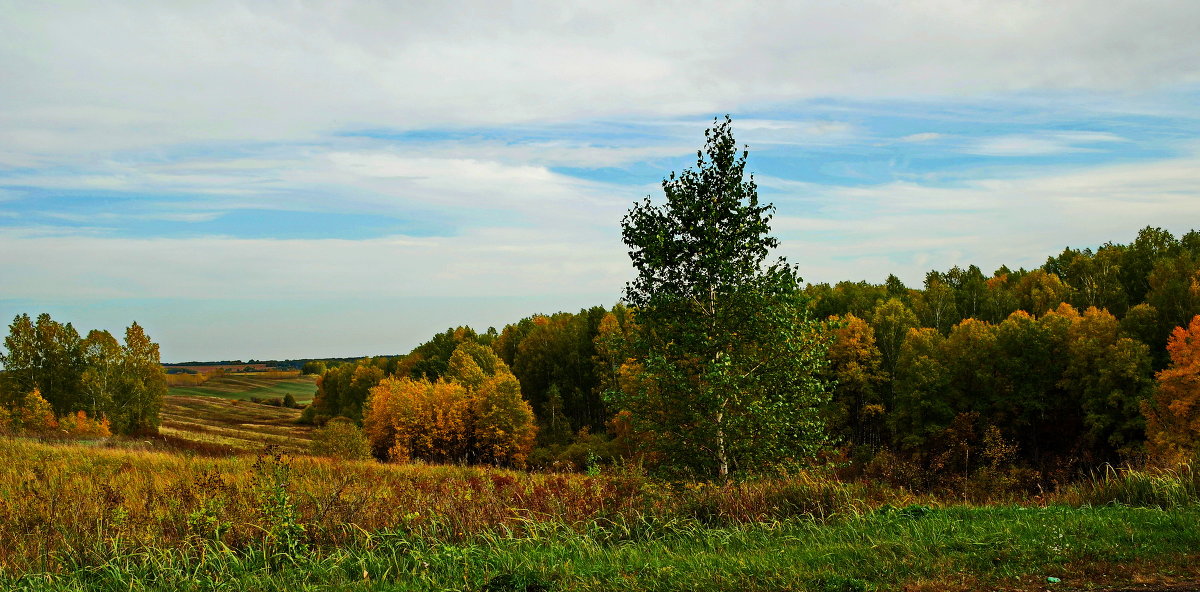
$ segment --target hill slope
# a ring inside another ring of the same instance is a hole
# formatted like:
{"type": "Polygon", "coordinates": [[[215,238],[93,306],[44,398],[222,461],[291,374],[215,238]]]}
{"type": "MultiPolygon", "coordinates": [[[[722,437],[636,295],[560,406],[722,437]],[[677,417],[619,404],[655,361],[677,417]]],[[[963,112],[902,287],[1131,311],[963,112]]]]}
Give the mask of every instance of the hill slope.
{"type": "Polygon", "coordinates": [[[317,389],[314,376],[302,376],[283,378],[264,376],[254,373],[217,375],[198,386],[186,386],[170,387],[169,395],[202,396],[232,399],[248,400],[252,397],[263,399],[282,398],[290,394],[300,403],[306,403],[312,399],[317,389]]]}
{"type": "Polygon", "coordinates": [[[186,450],[211,455],[252,454],[262,452],[267,445],[274,445],[287,452],[300,453],[307,451],[312,431],[312,427],[296,424],[300,410],[253,403],[246,400],[234,400],[205,395],[187,395],[175,394],[178,389],[173,389],[165,399],[161,415],[159,439],[169,448],[186,450]]]}

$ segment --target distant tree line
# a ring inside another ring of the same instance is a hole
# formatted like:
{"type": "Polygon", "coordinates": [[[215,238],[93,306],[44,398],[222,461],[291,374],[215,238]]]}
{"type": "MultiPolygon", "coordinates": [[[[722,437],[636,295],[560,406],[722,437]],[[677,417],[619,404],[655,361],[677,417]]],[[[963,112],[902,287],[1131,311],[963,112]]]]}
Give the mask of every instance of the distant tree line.
{"type": "Polygon", "coordinates": [[[4,369],[0,376],[0,419],[6,418],[10,428],[28,431],[43,431],[61,424],[80,430],[89,421],[105,425],[104,430],[124,434],[155,430],[159,422],[159,413],[166,390],[165,374],[160,363],[159,348],[136,322],[126,329],[122,343],[105,330],[92,330],[83,338],[70,323],[62,324],[43,313],[34,321],[25,313],[14,318],[4,342],[5,350],[0,356],[4,369]]]}
{"type": "Polygon", "coordinates": [[[837,385],[828,418],[832,431],[865,455],[884,446],[923,463],[941,462],[948,447],[982,447],[983,437],[993,429],[1016,449],[1015,455],[1039,468],[1135,458],[1143,454],[1146,439],[1144,407],[1155,392],[1155,374],[1169,365],[1168,338],[1177,327],[1187,327],[1200,310],[1200,233],[1190,231],[1178,239],[1165,230],[1146,227],[1130,245],[1108,243],[1096,250],[1067,249],[1035,270],[1001,268],[985,277],[976,266],[929,272],[921,289],[908,288],[892,275],[882,285],[859,282],[808,285],[813,313],[841,321],[830,359],[837,385]]]}
{"type": "Polygon", "coordinates": [[[162,364],[170,372],[175,368],[193,366],[250,366],[260,364],[276,370],[301,370],[305,374],[320,374],[320,372],[303,371],[307,368],[312,368],[315,363],[325,365],[343,363],[351,363],[361,359],[361,355],[356,357],[314,358],[308,358],[277,360],[261,360],[251,359],[246,361],[238,360],[203,361],[177,362],[166,363],[162,364]]]}

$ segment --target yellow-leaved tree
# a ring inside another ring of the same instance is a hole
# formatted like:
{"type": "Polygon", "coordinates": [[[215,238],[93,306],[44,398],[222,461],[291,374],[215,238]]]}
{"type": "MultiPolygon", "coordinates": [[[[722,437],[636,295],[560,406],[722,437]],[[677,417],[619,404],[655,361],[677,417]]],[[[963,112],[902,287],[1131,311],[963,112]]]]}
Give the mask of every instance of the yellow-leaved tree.
{"type": "Polygon", "coordinates": [[[58,427],[58,423],[50,403],[43,398],[40,391],[36,388],[24,396],[10,411],[7,418],[9,429],[17,433],[22,433],[31,435],[44,434],[58,427]]]}
{"type": "Polygon", "coordinates": [[[532,448],[537,431],[531,406],[522,397],[518,380],[508,371],[487,379],[474,393],[475,432],[477,449],[480,461],[491,464],[523,466],[529,452],[532,448]]]}
{"type": "Polygon", "coordinates": [[[519,381],[491,349],[472,342],[463,342],[452,353],[445,376],[435,381],[389,377],[370,390],[364,415],[364,432],[376,457],[397,462],[419,459],[434,462],[479,462],[501,465],[522,466],[532,446],[536,432],[536,422],[530,405],[522,398],[519,381]]]}

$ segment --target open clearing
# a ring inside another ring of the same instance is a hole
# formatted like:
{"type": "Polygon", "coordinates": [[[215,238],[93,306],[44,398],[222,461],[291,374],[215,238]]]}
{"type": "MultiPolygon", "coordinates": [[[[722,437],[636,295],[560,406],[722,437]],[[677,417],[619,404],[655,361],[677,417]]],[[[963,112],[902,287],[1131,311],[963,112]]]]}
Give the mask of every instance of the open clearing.
{"type": "Polygon", "coordinates": [[[169,395],[205,396],[232,399],[249,400],[253,397],[262,399],[283,398],[289,393],[300,403],[310,402],[317,390],[314,376],[303,376],[284,378],[265,376],[255,373],[239,373],[214,376],[199,386],[182,386],[169,388],[169,395]]]}
{"type": "Polygon", "coordinates": [[[305,453],[311,438],[312,427],[296,424],[301,410],[260,404],[234,398],[219,398],[209,395],[189,395],[175,394],[178,389],[173,389],[164,401],[159,438],[166,446],[211,455],[253,454],[261,452],[269,445],[277,446],[284,452],[305,453]]]}

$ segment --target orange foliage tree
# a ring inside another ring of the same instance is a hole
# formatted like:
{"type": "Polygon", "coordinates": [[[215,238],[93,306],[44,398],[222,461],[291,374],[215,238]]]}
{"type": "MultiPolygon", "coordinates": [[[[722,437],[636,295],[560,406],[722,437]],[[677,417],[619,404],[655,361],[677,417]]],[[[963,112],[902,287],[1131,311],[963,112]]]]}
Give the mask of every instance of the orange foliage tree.
{"type": "Polygon", "coordinates": [[[1142,410],[1146,417],[1147,451],[1151,458],[1163,465],[1192,460],[1200,449],[1200,315],[1193,317],[1187,328],[1177,327],[1170,336],[1167,347],[1171,362],[1169,366],[1157,374],[1158,387],[1152,398],[1142,404],[1142,410]]]}
{"type": "Polygon", "coordinates": [[[505,364],[488,348],[472,342],[463,342],[454,350],[444,377],[434,380],[388,377],[370,390],[364,416],[364,432],[376,457],[399,462],[417,459],[439,462],[471,461],[503,465],[523,465],[534,442],[536,425],[531,406],[521,397],[520,384],[505,364]]]}
{"type": "Polygon", "coordinates": [[[90,439],[105,438],[111,436],[110,423],[107,418],[96,419],[88,416],[83,410],[58,418],[58,427],[65,435],[71,438],[90,439]]]}

